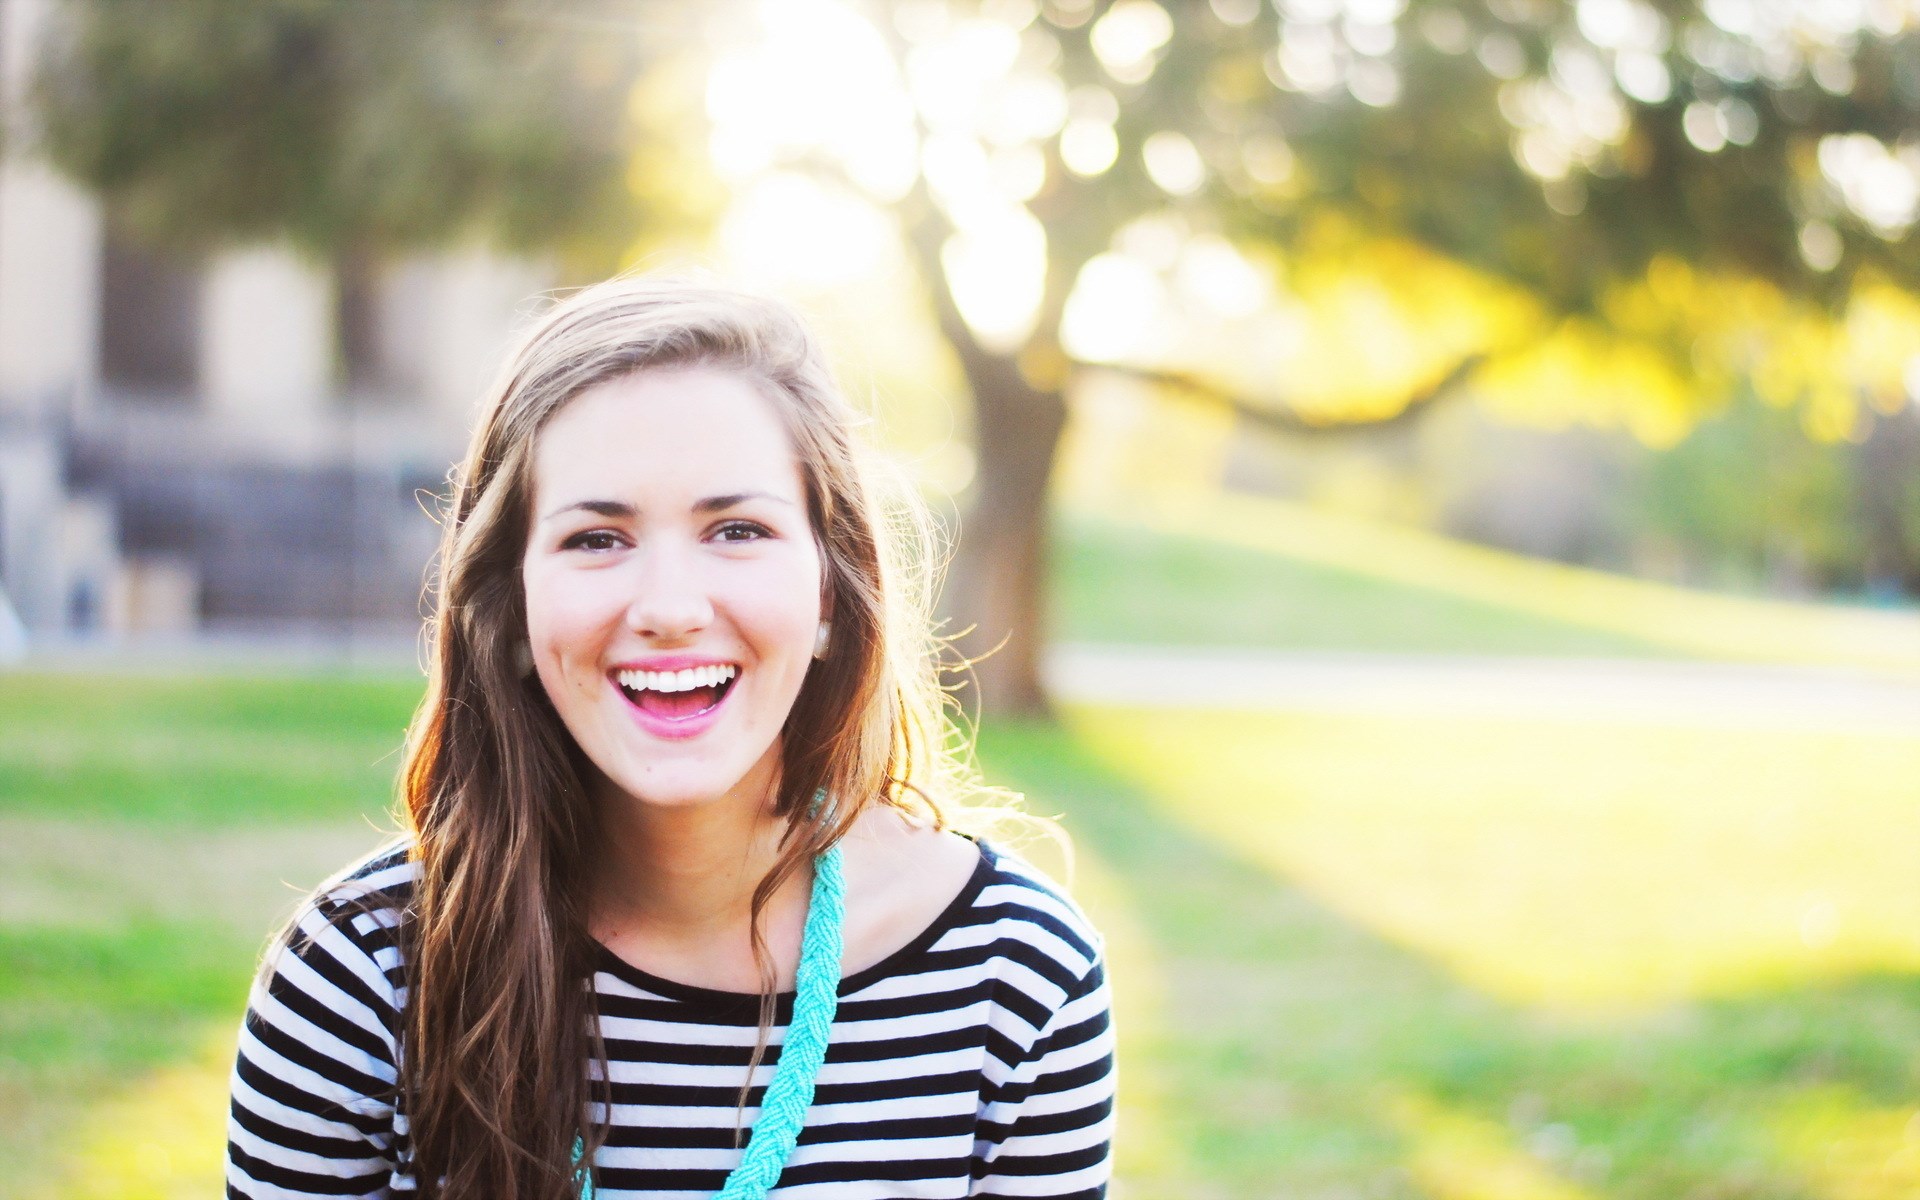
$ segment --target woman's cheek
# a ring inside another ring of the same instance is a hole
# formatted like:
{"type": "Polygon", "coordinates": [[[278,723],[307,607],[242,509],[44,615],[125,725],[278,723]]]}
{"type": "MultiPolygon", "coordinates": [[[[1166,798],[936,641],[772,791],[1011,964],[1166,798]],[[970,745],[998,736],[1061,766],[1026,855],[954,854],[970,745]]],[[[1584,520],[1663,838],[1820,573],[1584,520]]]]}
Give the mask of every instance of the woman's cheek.
{"type": "MultiPolygon", "coordinates": [[[[556,666],[568,677],[584,665],[596,675],[611,623],[617,624],[620,610],[606,582],[578,573],[548,570],[528,573],[526,598],[529,635],[536,660],[545,671],[556,666]]],[[[577,688],[581,681],[569,679],[577,688]]]]}
{"type": "Polygon", "coordinates": [[[751,615],[757,625],[754,632],[763,640],[772,641],[789,648],[803,648],[809,660],[820,614],[818,569],[811,563],[795,557],[772,559],[760,565],[760,570],[745,574],[733,581],[731,610],[751,615]]]}

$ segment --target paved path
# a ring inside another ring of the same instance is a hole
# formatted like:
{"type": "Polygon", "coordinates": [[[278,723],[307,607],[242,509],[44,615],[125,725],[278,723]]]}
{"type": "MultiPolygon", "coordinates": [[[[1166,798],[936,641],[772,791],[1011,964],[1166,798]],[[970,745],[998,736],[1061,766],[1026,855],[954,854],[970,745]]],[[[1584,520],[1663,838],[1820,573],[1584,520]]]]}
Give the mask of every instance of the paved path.
{"type": "Polygon", "coordinates": [[[1920,735],[1920,682],[1905,683],[1835,670],[1689,661],[1381,655],[1079,645],[1063,645],[1050,652],[1046,666],[1049,685],[1062,699],[1186,708],[1227,708],[1372,713],[1413,712],[1659,722],[1722,727],[1811,728],[1920,735]]]}
{"type": "Polygon", "coordinates": [[[147,636],[122,642],[101,638],[39,639],[13,659],[0,658],[0,671],[109,672],[144,674],[268,674],[303,670],[389,672],[418,672],[426,658],[424,636],[415,630],[384,627],[350,633],[319,628],[147,636]]]}

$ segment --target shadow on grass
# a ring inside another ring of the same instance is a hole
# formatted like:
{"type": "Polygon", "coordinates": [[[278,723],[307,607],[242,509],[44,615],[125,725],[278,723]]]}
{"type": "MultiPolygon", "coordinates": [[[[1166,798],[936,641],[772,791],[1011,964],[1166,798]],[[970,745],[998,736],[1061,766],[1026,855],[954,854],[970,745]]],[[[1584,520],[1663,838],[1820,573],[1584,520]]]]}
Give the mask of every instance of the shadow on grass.
{"type": "Polygon", "coordinates": [[[1034,812],[1061,812],[1077,843],[1120,883],[1128,918],[1148,937],[1158,996],[1156,1027],[1132,1031],[1122,1072],[1156,1094],[1157,1139],[1178,1150],[1144,1195],[1251,1197],[1617,1197],[1621,1200],[1886,1200],[1920,1193],[1920,978],[1892,974],[1693,1003],[1623,1020],[1571,1022],[1497,1002],[1326,908],[1247,855],[1193,830],[1063,728],[1004,724],[981,732],[980,755],[990,777],[1028,792],[1034,812]]]}

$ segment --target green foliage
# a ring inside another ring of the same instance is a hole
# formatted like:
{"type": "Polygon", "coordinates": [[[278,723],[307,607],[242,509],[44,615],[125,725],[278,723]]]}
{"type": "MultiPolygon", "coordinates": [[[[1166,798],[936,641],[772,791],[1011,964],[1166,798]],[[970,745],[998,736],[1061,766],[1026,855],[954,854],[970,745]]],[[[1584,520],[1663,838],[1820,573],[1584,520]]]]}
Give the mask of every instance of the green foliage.
{"type": "MultiPolygon", "coordinates": [[[[868,32],[907,77],[949,51],[967,72],[998,55],[979,103],[920,82],[889,92],[907,178],[874,183],[875,144],[842,112],[799,130],[770,114],[744,123],[771,136],[739,161],[826,177],[891,208],[974,395],[982,503],[956,566],[954,595],[986,643],[1016,632],[1007,670],[1024,669],[1041,579],[1023,568],[995,587],[1008,612],[966,595],[985,555],[1027,564],[1052,456],[1052,421],[1075,370],[1061,324],[1082,270],[1144,217],[1157,224],[1135,257],[1179,300],[1181,239],[1227,233],[1266,271],[1319,259],[1369,286],[1350,318],[1357,344],[1383,327],[1432,342],[1432,360],[1349,419],[1389,417],[1470,361],[1522,406],[1620,420],[1635,394],[1652,394],[1641,432],[1665,442],[1765,373],[1783,402],[1817,409],[1824,437],[1846,433],[1861,389],[1887,394],[1885,362],[1869,370],[1831,316],[1871,291],[1920,287],[1910,170],[1894,152],[1920,115],[1920,29],[1897,8],[1858,9],[1829,29],[1811,7],[1630,0],[1610,4],[1427,0],[1365,6],[1241,1],[1008,4],[875,3],[868,32]],[[957,234],[996,249],[1029,216],[1045,231],[1044,280],[1031,330],[1017,347],[984,342],[957,305],[943,264],[957,234]],[[1398,301],[1447,289],[1410,282],[1409,258],[1365,250],[1407,243],[1462,274],[1516,284],[1499,320],[1449,321],[1471,307],[1462,285],[1452,314],[1398,301]],[[1063,139],[1076,123],[1117,147],[1110,165],[1069,170],[1063,139]],[[1167,142],[1198,162],[1191,188],[1151,171],[1149,149],[1167,142]],[[1789,329],[1808,335],[1791,354],[1765,353],[1789,329]],[[1051,96],[1061,121],[1028,120],[1051,96]],[[961,163],[936,180],[918,168],[961,163]]],[[[510,247],[555,246],[602,274],[660,213],[716,204],[660,146],[702,140],[649,127],[634,111],[698,126],[699,75],[658,69],[696,61],[693,13],[745,41],[740,12],[626,0],[268,0],[131,6],[114,0],[72,0],[35,92],[51,159],[110,199],[120,220],[173,247],[283,236],[344,264],[473,235],[510,247]]],[[[1221,365],[1220,377],[1269,376],[1227,402],[1252,411],[1290,403],[1296,382],[1262,349],[1221,365]]],[[[1836,579],[1846,551],[1818,518],[1779,536],[1836,579]]],[[[1832,475],[1794,467],[1790,511],[1832,510],[1832,475]]],[[[783,53],[832,72],[834,46],[788,36],[783,53]]],[[[1920,337],[1920,318],[1908,312],[1862,340],[1875,346],[1920,337]]],[[[1705,520],[1752,554],[1728,500],[1705,520]]],[[[1920,590],[1909,552],[1883,571],[1920,590]]]]}
{"type": "Polygon", "coordinates": [[[1642,528],[1670,541],[1715,581],[1751,587],[1774,582],[1816,586],[1824,590],[1857,589],[1865,584],[1866,548],[1859,518],[1857,477],[1859,448],[1851,443],[1821,443],[1808,439],[1794,413],[1749,399],[1739,401],[1697,428],[1678,447],[1648,455],[1634,501],[1642,528]]]}
{"type": "MultiPolygon", "coordinates": [[[[1529,287],[1565,311],[1592,311],[1609,285],[1638,277],[1660,256],[1769,280],[1792,292],[1841,299],[1855,270],[1868,267],[1911,287],[1920,282],[1920,244],[1875,228],[1829,190],[1815,161],[1823,135],[1860,132],[1894,145],[1920,116],[1919,31],[1862,29],[1836,49],[1822,49],[1789,13],[1753,19],[1744,30],[1692,3],[1606,6],[1620,20],[1602,31],[1598,6],[1503,3],[1499,0],[1413,0],[1386,57],[1359,52],[1357,32],[1325,26],[1325,39],[1303,21],[1283,25],[1283,45],[1326,44],[1332,86],[1318,88],[1268,68],[1288,84],[1246,107],[1240,129],[1287,139],[1302,175],[1277,196],[1245,181],[1234,188],[1251,203],[1241,220],[1251,233],[1293,225],[1303,207],[1331,205],[1529,287]],[[1841,236],[1841,265],[1826,273],[1804,262],[1798,238],[1807,221],[1833,221],[1841,236]],[[1399,79],[1391,102],[1380,106],[1355,99],[1371,58],[1399,79]],[[1656,61],[1668,83],[1635,99],[1612,76],[1656,61]],[[1608,105],[1624,104],[1625,134],[1608,139],[1575,129],[1575,112],[1608,125],[1608,105]],[[1724,128],[1729,112],[1741,129],[1697,145],[1685,131],[1689,121],[1724,128]],[[1550,134],[1531,155],[1522,148],[1530,129],[1550,134]]],[[[1205,59],[1200,93],[1175,73],[1143,111],[1153,113],[1178,90],[1195,116],[1210,108],[1217,128],[1235,77],[1250,76],[1266,46],[1223,36],[1202,19],[1184,27],[1167,53],[1205,59]]],[[[1223,162],[1220,179],[1246,179],[1223,162]]]]}
{"type": "Polygon", "coordinates": [[[404,3],[258,0],[240,5],[214,0],[131,6],[114,0],[80,0],[60,7],[64,23],[36,81],[46,149],[57,164],[110,199],[123,220],[150,239],[179,249],[283,236],[325,258],[346,247],[391,248],[430,246],[477,234],[509,248],[584,245],[624,236],[633,208],[622,183],[627,151],[626,94],[637,66],[638,39],[619,35],[616,12],[595,22],[592,8],[495,0],[408,0],[404,3]]]}

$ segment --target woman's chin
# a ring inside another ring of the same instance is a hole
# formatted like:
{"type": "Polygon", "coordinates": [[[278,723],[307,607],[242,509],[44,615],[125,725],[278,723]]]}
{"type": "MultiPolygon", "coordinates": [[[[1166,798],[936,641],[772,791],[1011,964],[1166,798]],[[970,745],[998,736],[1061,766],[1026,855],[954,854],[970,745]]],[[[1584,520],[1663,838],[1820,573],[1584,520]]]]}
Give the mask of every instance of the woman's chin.
{"type": "Polygon", "coordinates": [[[603,795],[616,802],[641,805],[651,808],[698,808],[722,802],[734,793],[734,787],[709,781],[656,779],[640,780],[625,780],[609,777],[603,795]]]}
{"type": "Polygon", "coordinates": [[[752,790],[763,796],[776,777],[768,774],[758,789],[750,788],[750,781],[762,773],[755,770],[739,773],[706,769],[676,769],[679,765],[662,764],[654,769],[601,772],[600,793],[604,799],[617,803],[636,804],[655,809],[694,809],[741,800],[752,790]]]}

